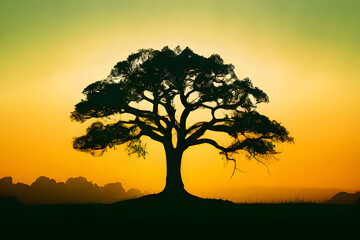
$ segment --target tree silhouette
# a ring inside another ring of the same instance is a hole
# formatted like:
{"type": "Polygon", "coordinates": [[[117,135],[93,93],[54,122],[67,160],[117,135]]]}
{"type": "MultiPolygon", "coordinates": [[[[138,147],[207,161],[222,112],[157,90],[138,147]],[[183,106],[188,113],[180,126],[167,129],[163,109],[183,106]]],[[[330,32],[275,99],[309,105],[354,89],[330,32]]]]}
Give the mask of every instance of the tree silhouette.
{"type": "Polygon", "coordinates": [[[163,144],[165,150],[167,170],[166,185],[162,193],[168,193],[172,195],[186,194],[182,180],[180,170],[183,152],[191,146],[203,144],[209,144],[218,149],[225,159],[234,162],[234,172],[236,168],[236,161],[233,155],[242,151],[263,164],[262,159],[279,153],[275,150],[275,143],[286,142],[292,142],[293,138],[289,136],[289,132],[279,123],[260,114],[256,110],[256,104],[269,101],[268,96],[261,90],[253,85],[248,78],[238,79],[231,64],[225,64],[219,55],[215,54],[207,58],[196,54],[188,47],[182,50],[178,47],[172,50],[165,46],[162,50],[144,49],[130,55],[127,59],[116,64],[107,78],[89,85],[82,91],[86,98],[78,103],[71,115],[71,119],[80,122],[93,118],[100,119],[89,126],[85,135],[74,139],[73,147],[78,150],[90,153],[97,156],[102,155],[106,149],[113,148],[117,145],[127,143],[129,153],[135,153],[144,157],[147,152],[141,138],[146,136],[163,144]],[[232,141],[228,146],[221,145],[215,140],[204,136],[208,132],[219,132],[224,133],[231,137],[232,141]],[[200,109],[209,115],[209,119],[190,124],[188,118],[193,112],[200,109]]]}

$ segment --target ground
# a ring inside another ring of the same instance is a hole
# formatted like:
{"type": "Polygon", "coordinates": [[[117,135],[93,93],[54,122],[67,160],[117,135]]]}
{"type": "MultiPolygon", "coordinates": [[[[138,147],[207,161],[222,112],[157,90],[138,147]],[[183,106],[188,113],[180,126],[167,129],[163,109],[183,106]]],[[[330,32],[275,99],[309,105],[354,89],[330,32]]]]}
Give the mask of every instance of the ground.
{"type": "Polygon", "coordinates": [[[179,201],[153,195],[137,199],[129,200],[113,204],[77,204],[55,205],[30,205],[5,202],[0,207],[0,222],[1,234],[0,239],[155,239],[292,239],[359,239],[358,229],[360,222],[360,205],[334,205],[307,203],[265,204],[235,204],[229,201],[204,199],[191,197],[179,201]]]}

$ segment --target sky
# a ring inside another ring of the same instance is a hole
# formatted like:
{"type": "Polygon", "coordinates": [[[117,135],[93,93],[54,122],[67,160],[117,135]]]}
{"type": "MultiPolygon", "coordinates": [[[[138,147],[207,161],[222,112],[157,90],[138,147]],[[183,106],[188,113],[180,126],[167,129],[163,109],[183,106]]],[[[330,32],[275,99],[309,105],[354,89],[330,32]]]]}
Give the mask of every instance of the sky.
{"type": "Polygon", "coordinates": [[[199,146],[186,150],[182,164],[182,174],[185,187],[190,193],[203,197],[237,199],[245,189],[260,187],[315,189],[336,189],[350,191],[360,191],[360,125],[360,101],[358,97],[360,86],[360,28],[360,1],[311,0],[259,0],[255,1],[235,0],[150,1],[140,0],[103,0],[54,1],[36,0],[0,0],[0,177],[11,176],[14,182],[32,183],[38,176],[47,176],[59,182],[72,177],[82,176],[100,185],[112,182],[121,182],[126,189],[133,188],[152,193],[160,192],[165,185],[165,155],[160,143],[148,141],[148,155],[146,159],[128,156],[124,147],[119,146],[116,151],[110,150],[101,157],[95,157],[72,149],[72,138],[82,135],[89,124],[72,122],[69,117],[74,105],[83,98],[81,92],[88,84],[106,78],[114,65],[139,49],[148,48],[160,49],[167,45],[171,48],[188,46],[196,53],[207,57],[214,53],[219,54],[226,63],[232,63],[239,78],[249,77],[255,85],[268,94],[270,102],[259,106],[257,111],[285,125],[295,140],[295,144],[281,144],[277,149],[282,152],[277,158],[269,163],[269,170],[254,160],[249,160],[243,155],[238,155],[238,166],[244,173],[237,172],[231,179],[232,163],[226,163],[212,146],[199,146]]]}

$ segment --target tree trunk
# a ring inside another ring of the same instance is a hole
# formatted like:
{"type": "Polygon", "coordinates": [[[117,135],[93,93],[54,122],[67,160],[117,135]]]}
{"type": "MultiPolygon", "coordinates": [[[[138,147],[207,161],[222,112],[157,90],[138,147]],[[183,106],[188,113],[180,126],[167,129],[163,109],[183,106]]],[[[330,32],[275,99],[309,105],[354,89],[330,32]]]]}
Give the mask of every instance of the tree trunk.
{"type": "Polygon", "coordinates": [[[188,193],[185,191],[184,186],[181,175],[181,163],[183,152],[183,151],[177,149],[171,148],[166,148],[165,147],[166,155],[167,174],[166,179],[166,185],[162,193],[168,195],[172,197],[177,197],[186,196],[188,193]]]}

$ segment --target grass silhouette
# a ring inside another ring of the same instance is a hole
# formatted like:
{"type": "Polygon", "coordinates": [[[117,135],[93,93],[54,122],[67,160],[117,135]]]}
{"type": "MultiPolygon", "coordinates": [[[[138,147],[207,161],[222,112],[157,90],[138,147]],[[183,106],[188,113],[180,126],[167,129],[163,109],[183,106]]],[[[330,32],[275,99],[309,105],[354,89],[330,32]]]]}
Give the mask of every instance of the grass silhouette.
{"type": "Polygon", "coordinates": [[[127,200],[112,204],[62,204],[58,205],[30,204],[5,204],[0,205],[1,218],[0,222],[1,230],[1,239],[151,239],[224,239],[230,237],[237,239],[346,239],[356,236],[359,223],[360,205],[333,205],[309,203],[258,204],[237,204],[223,200],[205,199],[189,196],[180,200],[176,200],[160,195],[149,195],[137,199],[127,200]]]}

